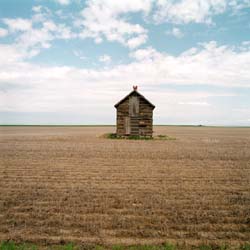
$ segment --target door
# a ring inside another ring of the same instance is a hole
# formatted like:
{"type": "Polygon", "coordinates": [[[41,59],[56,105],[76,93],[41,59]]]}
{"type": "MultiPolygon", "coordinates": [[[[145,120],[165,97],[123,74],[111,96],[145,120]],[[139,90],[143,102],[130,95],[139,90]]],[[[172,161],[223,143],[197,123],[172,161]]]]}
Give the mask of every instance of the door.
{"type": "Polygon", "coordinates": [[[139,114],[139,100],[138,96],[131,96],[129,99],[129,114],[131,117],[138,116],[139,114]]]}
{"type": "Polygon", "coordinates": [[[125,129],[125,133],[126,135],[130,135],[131,130],[130,127],[130,118],[129,117],[125,117],[125,124],[124,125],[125,129]]]}

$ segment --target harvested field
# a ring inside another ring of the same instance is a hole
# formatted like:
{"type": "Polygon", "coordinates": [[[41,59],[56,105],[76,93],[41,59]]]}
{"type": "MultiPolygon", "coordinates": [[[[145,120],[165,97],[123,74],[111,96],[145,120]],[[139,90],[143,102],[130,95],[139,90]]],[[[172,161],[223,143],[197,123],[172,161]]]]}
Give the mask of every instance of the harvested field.
{"type": "Polygon", "coordinates": [[[155,134],[167,134],[177,140],[113,140],[100,137],[105,133],[115,132],[115,127],[0,127],[0,240],[28,241],[40,244],[65,242],[109,244],[158,244],[166,242],[194,245],[203,243],[210,244],[224,244],[239,245],[250,241],[250,128],[173,127],[154,127],[155,134]]]}

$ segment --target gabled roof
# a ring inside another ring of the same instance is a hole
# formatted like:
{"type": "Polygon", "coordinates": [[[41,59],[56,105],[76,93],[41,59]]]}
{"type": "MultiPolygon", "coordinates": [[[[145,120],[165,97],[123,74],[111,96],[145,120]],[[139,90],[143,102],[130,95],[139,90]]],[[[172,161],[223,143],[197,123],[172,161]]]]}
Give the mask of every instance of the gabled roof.
{"type": "Polygon", "coordinates": [[[156,105],[154,105],[142,95],[136,90],[131,91],[127,96],[126,96],[122,99],[116,104],[113,106],[116,108],[124,101],[130,96],[135,93],[145,100],[154,110],[155,106],[156,105]]]}

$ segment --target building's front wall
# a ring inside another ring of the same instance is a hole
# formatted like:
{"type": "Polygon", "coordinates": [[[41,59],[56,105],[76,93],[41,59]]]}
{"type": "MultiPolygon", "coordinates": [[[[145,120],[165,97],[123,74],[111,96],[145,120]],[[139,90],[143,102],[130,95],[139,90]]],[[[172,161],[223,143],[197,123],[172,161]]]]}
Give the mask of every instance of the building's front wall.
{"type": "Polygon", "coordinates": [[[117,131],[117,135],[122,136],[126,134],[125,127],[125,122],[126,117],[129,117],[129,99],[127,99],[121,103],[117,108],[117,128],[116,126],[117,131]]]}
{"type": "Polygon", "coordinates": [[[143,98],[138,95],[139,94],[134,93],[117,106],[117,136],[126,136],[130,135],[141,136],[152,136],[153,132],[152,130],[153,126],[152,127],[153,119],[153,107],[143,98]],[[138,98],[138,101],[135,99],[138,98]]]}

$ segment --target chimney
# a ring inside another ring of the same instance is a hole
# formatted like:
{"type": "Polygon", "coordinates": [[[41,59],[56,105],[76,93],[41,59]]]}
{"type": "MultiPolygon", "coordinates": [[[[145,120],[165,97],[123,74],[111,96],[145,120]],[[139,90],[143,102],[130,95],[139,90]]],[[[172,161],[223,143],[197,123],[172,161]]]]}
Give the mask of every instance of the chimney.
{"type": "Polygon", "coordinates": [[[137,91],[138,87],[137,85],[135,86],[133,86],[134,91],[137,91]]]}

